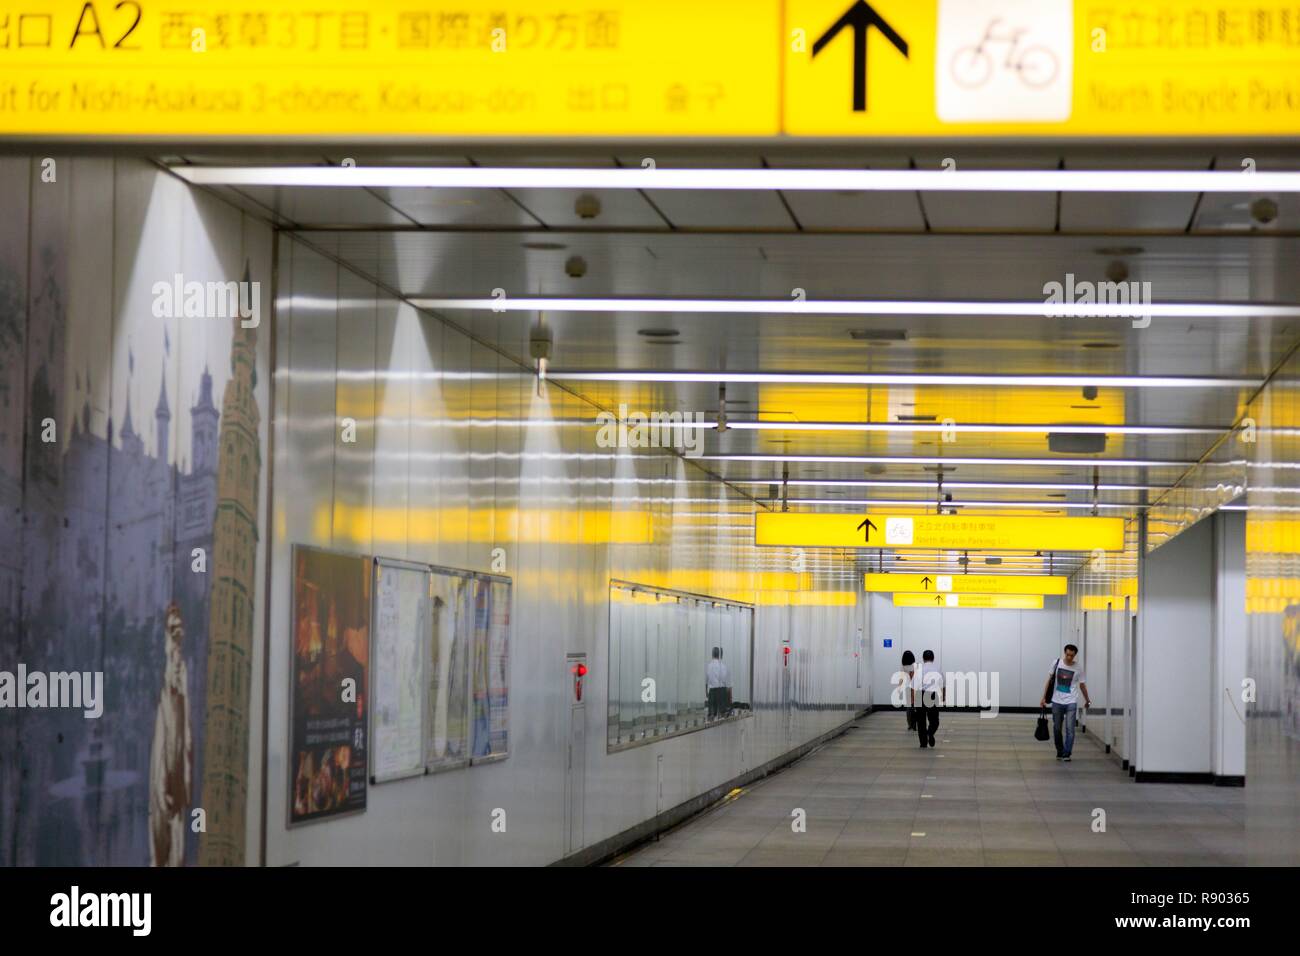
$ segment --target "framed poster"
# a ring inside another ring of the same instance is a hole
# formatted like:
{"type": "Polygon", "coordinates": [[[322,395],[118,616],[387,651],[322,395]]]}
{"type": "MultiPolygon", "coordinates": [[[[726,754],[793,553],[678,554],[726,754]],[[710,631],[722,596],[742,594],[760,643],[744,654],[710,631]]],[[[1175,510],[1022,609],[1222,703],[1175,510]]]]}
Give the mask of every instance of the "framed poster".
{"type": "Polygon", "coordinates": [[[425,675],[426,732],[424,766],[429,773],[466,766],[470,758],[470,701],[469,688],[473,617],[474,578],[470,572],[433,568],[430,579],[430,639],[427,651],[429,665],[425,675]]]}
{"type": "Polygon", "coordinates": [[[372,669],[370,757],[370,781],[376,783],[424,774],[425,667],[431,624],[431,575],[427,566],[384,558],[375,558],[372,639],[372,669]]]}
{"type": "Polygon", "coordinates": [[[474,639],[472,709],[473,715],[473,763],[481,763],[505,758],[508,754],[509,678],[509,654],[511,623],[512,585],[510,579],[496,576],[478,575],[474,582],[474,639]]]}
{"type": "Polygon", "coordinates": [[[293,549],[293,604],[289,786],[289,825],[365,810],[367,790],[367,676],[371,615],[372,559],[295,545],[293,549]]]}

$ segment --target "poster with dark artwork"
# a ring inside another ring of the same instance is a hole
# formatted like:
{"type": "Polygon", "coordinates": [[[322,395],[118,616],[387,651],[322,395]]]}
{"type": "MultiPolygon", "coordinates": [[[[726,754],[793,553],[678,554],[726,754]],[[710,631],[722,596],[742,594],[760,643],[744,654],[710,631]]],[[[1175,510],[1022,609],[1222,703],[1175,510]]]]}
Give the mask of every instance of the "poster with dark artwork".
{"type": "Polygon", "coordinates": [[[367,800],[367,676],[372,578],[370,558],[297,546],[293,547],[292,710],[289,780],[291,824],[363,810],[367,800]]]}

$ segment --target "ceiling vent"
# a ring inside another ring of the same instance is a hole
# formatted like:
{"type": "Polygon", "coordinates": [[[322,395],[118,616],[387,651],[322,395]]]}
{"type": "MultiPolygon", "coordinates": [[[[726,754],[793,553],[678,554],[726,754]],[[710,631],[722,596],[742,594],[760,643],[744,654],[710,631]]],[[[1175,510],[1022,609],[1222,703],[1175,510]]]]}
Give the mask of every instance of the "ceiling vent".
{"type": "Polygon", "coordinates": [[[899,329],[851,329],[849,332],[851,339],[859,341],[887,342],[894,341],[907,341],[907,330],[899,329]]]}

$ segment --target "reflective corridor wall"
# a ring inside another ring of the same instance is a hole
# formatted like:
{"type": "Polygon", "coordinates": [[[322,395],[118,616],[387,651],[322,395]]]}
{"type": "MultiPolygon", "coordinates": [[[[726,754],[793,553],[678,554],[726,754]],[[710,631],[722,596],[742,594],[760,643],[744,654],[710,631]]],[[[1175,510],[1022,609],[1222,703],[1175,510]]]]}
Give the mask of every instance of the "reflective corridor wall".
{"type": "MultiPolygon", "coordinates": [[[[1257,394],[1241,393],[1235,425],[1203,462],[1182,478],[1178,487],[1153,501],[1147,520],[1147,548],[1163,548],[1222,507],[1231,512],[1245,509],[1245,673],[1249,684],[1231,697],[1214,686],[1204,708],[1216,716],[1222,707],[1222,722],[1245,721],[1245,791],[1241,814],[1250,864],[1300,865],[1300,471],[1295,463],[1300,461],[1300,358],[1293,350],[1257,394]]],[[[1086,610],[1090,637],[1112,627],[1112,748],[1120,760],[1133,758],[1135,737],[1133,714],[1135,648],[1132,627],[1133,613],[1140,614],[1138,573],[1139,529],[1130,521],[1126,550],[1076,574],[1070,586],[1071,627],[1080,634],[1086,610]]],[[[1090,690],[1094,690],[1095,663],[1090,666],[1090,690]]],[[[1093,713],[1090,729],[1100,729],[1097,713],[1093,713]]],[[[1224,573],[1225,557],[1219,555],[1218,571],[1224,573]]]]}
{"type": "Polygon", "coordinates": [[[102,674],[101,715],[51,707],[0,710],[0,865],[235,865],[257,861],[259,777],[250,756],[261,735],[262,592],[264,579],[269,324],[251,328],[201,295],[193,302],[177,300],[176,287],[244,282],[265,292],[259,305],[269,315],[272,236],[267,226],[143,161],[57,158],[0,158],[0,574],[0,672],[102,674]]]}
{"type": "Polygon", "coordinates": [[[673,453],[600,447],[595,407],[551,382],[539,395],[535,376],[516,361],[528,353],[528,324],[519,314],[483,315],[468,329],[416,311],[370,280],[338,266],[329,255],[333,234],[281,235],[278,264],[269,680],[266,859],[269,864],[546,864],[623,832],[837,728],[870,704],[870,673],[858,642],[867,625],[865,601],[819,574],[772,571],[790,556],[758,553],[752,544],[752,504],[673,453]],[[287,825],[291,546],[305,545],[507,575],[514,580],[508,759],[370,786],[365,812],[292,827],[287,825]],[[753,715],[615,753],[607,753],[609,582],[613,579],[754,603],[753,715]],[[589,670],[581,707],[574,707],[570,654],[583,654],[589,670]],[[345,419],[355,424],[354,441],[343,441],[345,419]]]}

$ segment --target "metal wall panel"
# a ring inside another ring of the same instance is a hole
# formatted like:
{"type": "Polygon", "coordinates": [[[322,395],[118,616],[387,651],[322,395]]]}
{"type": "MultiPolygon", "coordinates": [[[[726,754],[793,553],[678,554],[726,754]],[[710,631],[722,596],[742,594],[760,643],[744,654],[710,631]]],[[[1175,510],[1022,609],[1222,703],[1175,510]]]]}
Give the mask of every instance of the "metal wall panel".
{"type": "MultiPolygon", "coordinates": [[[[588,654],[586,779],[581,845],[603,840],[845,721],[870,693],[853,685],[852,643],[866,608],[760,605],[755,616],[754,717],[614,754],[606,753],[609,578],[646,580],[687,570],[733,572],[753,564],[752,546],[718,533],[706,541],[691,538],[679,499],[701,495],[700,472],[674,456],[599,448],[593,408],[555,385],[537,393],[536,382],[492,349],[431,318],[385,300],[296,243],[281,252],[281,274],[291,289],[280,349],[285,442],[277,455],[275,571],[273,578],[268,863],[542,864],[566,853],[565,761],[570,678],[564,666],[568,652],[588,654]],[[503,761],[370,787],[366,813],[288,831],[285,824],[289,612],[278,608],[290,591],[289,546],[295,542],[364,549],[352,525],[331,516],[334,534],[318,535],[317,513],[348,514],[373,501],[375,553],[488,571],[494,546],[504,549],[505,571],[515,581],[511,657],[510,756],[503,761]],[[371,457],[334,447],[341,390],[373,382],[374,445],[371,457]],[[785,713],[779,702],[789,676],[801,707],[785,713]],[[320,307],[337,295],[353,301],[345,312],[320,307]],[[492,811],[506,811],[506,833],[492,831],[492,811]],[[795,651],[788,669],[780,658],[786,636],[795,651]],[[408,542],[390,529],[406,527],[408,542]]],[[[475,335],[518,337],[518,322],[475,321],[475,335]]],[[[716,508],[731,507],[716,489],[716,508]]]]}

